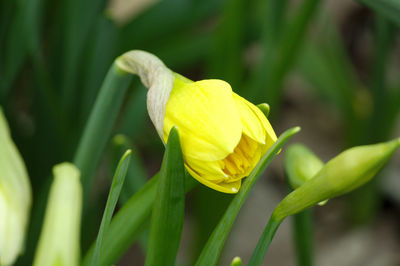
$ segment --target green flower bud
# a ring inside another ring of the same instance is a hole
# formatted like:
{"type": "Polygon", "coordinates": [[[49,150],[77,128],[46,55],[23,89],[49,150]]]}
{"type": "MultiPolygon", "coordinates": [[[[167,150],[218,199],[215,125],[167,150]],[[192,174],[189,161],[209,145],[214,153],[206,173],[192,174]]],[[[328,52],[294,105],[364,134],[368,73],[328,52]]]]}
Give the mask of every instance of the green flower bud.
{"type": "Polygon", "coordinates": [[[400,145],[400,138],[389,142],[372,145],[361,146],[348,149],[331,160],[312,178],[307,181],[283,199],[275,209],[272,216],[276,220],[282,220],[286,217],[297,213],[322,201],[342,195],[351,191],[359,187],[367,182],[374,177],[377,173],[387,162],[393,153],[400,145]]]}
{"type": "Polygon", "coordinates": [[[31,189],[29,180],[23,160],[11,138],[7,122],[0,107],[0,197],[0,265],[12,265],[15,261],[18,255],[23,252],[23,246],[25,235],[31,204],[31,189]]]}
{"type": "Polygon", "coordinates": [[[312,178],[320,171],[324,164],[316,155],[305,146],[301,144],[292,144],[287,150],[285,158],[285,169],[288,179],[290,185],[292,189],[296,189],[302,185],[308,180],[312,178]]]}
{"type": "Polygon", "coordinates": [[[242,262],[241,258],[237,256],[235,257],[234,257],[232,261],[231,266],[241,266],[243,265],[242,262]]]}
{"type": "Polygon", "coordinates": [[[34,266],[72,266],[79,265],[80,257],[80,226],[82,202],[82,189],[80,181],[80,172],[73,164],[67,163],[63,163],[53,167],[54,180],[50,190],[44,222],[34,260],[34,266]]]}
{"type": "MultiPolygon", "coordinates": [[[[314,153],[305,146],[301,144],[292,144],[286,153],[285,162],[285,170],[288,178],[289,184],[293,190],[297,188],[303,184],[308,180],[312,178],[320,171],[324,164],[314,153]]],[[[324,200],[326,201],[319,202],[318,205],[322,206],[326,204],[328,200],[324,200]]]]}

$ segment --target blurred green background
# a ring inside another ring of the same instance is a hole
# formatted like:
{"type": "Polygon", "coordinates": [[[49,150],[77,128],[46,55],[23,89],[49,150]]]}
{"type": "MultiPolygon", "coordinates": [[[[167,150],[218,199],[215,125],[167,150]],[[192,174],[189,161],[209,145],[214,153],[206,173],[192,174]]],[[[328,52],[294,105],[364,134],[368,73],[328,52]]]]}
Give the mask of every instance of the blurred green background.
{"type": "MultiPolygon", "coordinates": [[[[311,0],[90,0],[47,1],[43,0],[0,0],[0,105],[4,108],[15,141],[26,163],[33,188],[34,201],[25,254],[18,261],[19,265],[29,265],[39,233],[53,165],[63,161],[71,161],[89,114],[106,73],[115,58],[127,50],[140,49],[156,54],[171,69],[193,80],[216,78],[228,81],[236,92],[256,104],[266,102],[271,106],[270,120],[278,134],[288,127],[298,125],[303,128],[296,140],[306,144],[326,161],[348,147],[385,141],[400,135],[400,47],[399,42],[400,0],[325,1],[311,0]]],[[[397,265],[400,261],[400,165],[392,164],[371,182],[348,196],[329,202],[326,206],[314,208],[316,265],[397,265]]],[[[110,141],[93,185],[86,196],[88,200],[82,228],[83,254],[96,237],[112,174],[125,148],[133,146],[134,153],[120,201],[121,205],[159,169],[164,148],[148,117],[146,109],[146,91],[136,76],[124,100],[113,134],[124,134],[118,141],[110,141]]],[[[245,204],[225,247],[221,265],[226,265],[237,254],[247,261],[273,208],[287,192],[282,163],[283,151],[245,204]]],[[[182,265],[191,265],[232,197],[199,185],[187,198],[187,213],[179,259],[182,265]]],[[[290,224],[284,222],[265,259],[265,265],[295,265],[290,224]]],[[[118,265],[140,265],[144,262],[146,231],[142,239],[127,252],[118,265]]]]}

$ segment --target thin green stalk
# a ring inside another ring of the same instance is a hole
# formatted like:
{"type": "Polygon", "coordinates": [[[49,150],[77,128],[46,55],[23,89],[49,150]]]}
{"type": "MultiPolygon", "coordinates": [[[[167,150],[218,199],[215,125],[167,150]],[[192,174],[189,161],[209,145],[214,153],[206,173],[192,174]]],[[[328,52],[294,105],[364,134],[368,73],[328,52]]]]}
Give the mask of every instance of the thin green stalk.
{"type": "Polygon", "coordinates": [[[399,26],[400,26],[400,2],[396,0],[358,0],[358,2],[360,2],[364,4],[373,10],[380,13],[395,23],[399,26]]]}
{"type": "Polygon", "coordinates": [[[298,266],[313,266],[313,237],[311,209],[307,209],[297,214],[293,215],[293,227],[294,239],[297,257],[298,266]]]}
{"type": "Polygon", "coordinates": [[[207,243],[203,249],[196,263],[197,266],[201,266],[205,265],[209,266],[216,265],[220,254],[233,224],[239,211],[256,182],[272,160],[285,143],[296,133],[301,129],[299,127],[295,127],[284,132],[262,158],[248,177],[243,182],[242,186],[231,202],[217,226],[214,230],[207,243]]]}
{"type": "Polygon", "coordinates": [[[211,50],[209,61],[209,70],[210,74],[207,76],[213,76],[221,78],[231,84],[234,89],[239,88],[244,72],[243,64],[242,60],[243,56],[242,54],[243,50],[245,33],[245,26],[248,7],[248,1],[244,0],[232,0],[226,1],[222,15],[221,22],[213,37],[213,43],[211,50]]]}
{"type": "MultiPolygon", "coordinates": [[[[373,105],[372,113],[366,126],[368,134],[363,133],[359,138],[363,143],[361,144],[382,141],[390,137],[390,133],[393,127],[391,103],[392,94],[388,87],[386,76],[391,51],[393,35],[392,26],[383,16],[377,15],[375,22],[375,44],[373,56],[373,61],[371,67],[371,73],[370,90],[372,95],[373,105]]],[[[349,198],[349,212],[352,222],[356,224],[364,224],[369,222],[376,214],[382,203],[379,186],[379,178],[375,178],[374,180],[352,193],[349,198]]]]}
{"type": "Polygon", "coordinates": [[[392,95],[388,87],[386,74],[389,66],[390,55],[392,50],[394,33],[393,28],[391,23],[383,17],[378,14],[375,20],[375,44],[373,57],[373,61],[371,65],[371,77],[370,88],[373,98],[374,104],[370,127],[370,137],[373,142],[386,140],[389,136],[389,132],[384,132],[389,128],[384,124],[387,124],[386,114],[388,110],[388,102],[392,95]]]}
{"type": "Polygon", "coordinates": [[[272,0],[265,3],[265,7],[263,11],[263,20],[262,37],[261,35],[264,55],[259,65],[255,69],[250,78],[250,82],[248,85],[248,89],[243,92],[249,99],[256,100],[265,88],[265,84],[268,79],[269,74],[274,66],[271,64],[275,51],[274,47],[278,44],[282,34],[282,29],[286,28],[283,24],[283,18],[286,12],[287,0],[272,0]]]}
{"type": "Polygon", "coordinates": [[[114,175],[110,190],[104,212],[100,227],[97,238],[93,257],[92,258],[92,266],[96,266],[100,264],[101,258],[102,246],[105,233],[106,233],[108,228],[118,200],[120,193],[124,183],[125,178],[129,165],[131,154],[131,150],[127,150],[123,155],[118,165],[114,175]]]}
{"type": "MultiPolygon", "coordinates": [[[[268,42],[265,46],[265,55],[262,62],[252,78],[250,86],[250,95],[253,99],[258,98],[261,96],[268,101],[275,114],[279,103],[282,91],[282,84],[285,76],[290,69],[297,57],[298,51],[301,46],[304,37],[309,24],[315,12],[319,2],[319,0],[305,0],[302,4],[293,21],[288,26],[284,27],[282,34],[278,42],[272,44],[268,42]]],[[[272,30],[268,29],[265,34],[269,37],[272,30]]]]}
{"type": "Polygon", "coordinates": [[[317,8],[319,0],[306,0],[300,8],[299,12],[289,26],[285,30],[282,35],[279,45],[279,51],[276,53],[275,64],[267,81],[267,85],[265,86],[263,94],[265,97],[271,104],[271,109],[275,110],[275,109],[279,104],[282,92],[282,84],[285,76],[293,64],[296,58],[309,25],[317,8]]]}
{"type": "Polygon", "coordinates": [[[264,28],[262,39],[264,45],[264,49],[270,50],[275,45],[279,42],[281,37],[282,31],[287,25],[284,24],[287,8],[288,0],[271,0],[266,3],[265,18],[263,26],[264,28]]]}
{"type": "Polygon", "coordinates": [[[124,72],[123,72],[113,63],[104,81],[81,138],[73,160],[75,165],[79,168],[81,172],[84,196],[87,199],[96,169],[100,161],[103,152],[110,137],[111,131],[115,122],[122,103],[123,98],[133,76],[124,72]]]}
{"type": "Polygon", "coordinates": [[[262,261],[277,230],[282,221],[283,220],[278,220],[273,217],[273,215],[272,214],[265,229],[257,244],[257,245],[248,264],[248,266],[257,266],[261,265],[262,261]]]}

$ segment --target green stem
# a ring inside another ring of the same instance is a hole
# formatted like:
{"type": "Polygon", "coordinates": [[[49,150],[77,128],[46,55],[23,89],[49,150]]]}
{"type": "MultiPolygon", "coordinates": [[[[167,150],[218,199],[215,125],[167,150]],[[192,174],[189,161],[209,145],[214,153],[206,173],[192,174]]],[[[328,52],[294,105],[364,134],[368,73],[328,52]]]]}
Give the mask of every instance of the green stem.
{"type": "MultiPolygon", "coordinates": [[[[267,99],[275,115],[277,114],[276,108],[279,105],[282,92],[282,85],[285,77],[295,61],[304,38],[310,22],[317,8],[319,1],[317,0],[305,0],[302,4],[293,21],[288,26],[280,25],[283,29],[279,36],[278,41],[271,43],[270,41],[266,41],[264,45],[265,55],[261,63],[251,80],[250,89],[250,95],[251,99],[256,99],[261,96],[265,99],[267,99]]],[[[268,27],[264,33],[264,39],[270,37],[273,33],[278,31],[268,27]]],[[[276,18],[277,24],[281,19],[276,18]]],[[[279,8],[278,3],[276,8],[279,8]]]]}
{"type": "Polygon", "coordinates": [[[308,209],[293,216],[293,224],[294,240],[296,248],[297,257],[298,265],[301,266],[309,266],[313,265],[313,259],[312,255],[313,251],[313,243],[312,236],[313,232],[312,227],[312,222],[311,209],[308,209]]]}
{"type": "Polygon", "coordinates": [[[123,98],[133,76],[124,72],[123,72],[113,63],[104,81],[81,138],[73,161],[75,165],[79,168],[81,172],[84,197],[87,199],[96,169],[99,163],[104,150],[111,134],[111,131],[115,122],[122,103],[123,98]]]}
{"type": "Polygon", "coordinates": [[[286,29],[282,35],[279,47],[280,51],[276,54],[275,61],[275,65],[271,70],[270,76],[267,84],[264,90],[265,99],[270,100],[271,108],[273,111],[279,105],[282,92],[282,86],[285,76],[288,72],[296,59],[297,55],[307,31],[309,25],[317,8],[319,1],[317,0],[306,0],[302,5],[297,15],[294,20],[286,29]]]}
{"type": "Polygon", "coordinates": [[[301,129],[299,127],[295,127],[284,132],[273,145],[269,149],[246,179],[244,180],[241,188],[235,196],[214,230],[207,243],[203,249],[196,263],[196,266],[208,265],[206,266],[216,265],[222,249],[232,226],[241,208],[250,192],[261,175],[278,152],[291,137],[301,129]]]}
{"type": "Polygon", "coordinates": [[[282,221],[283,220],[277,220],[272,214],[264,231],[258,242],[256,247],[250,260],[248,264],[248,266],[256,266],[261,265],[261,264],[271,242],[278,228],[282,221]]]}

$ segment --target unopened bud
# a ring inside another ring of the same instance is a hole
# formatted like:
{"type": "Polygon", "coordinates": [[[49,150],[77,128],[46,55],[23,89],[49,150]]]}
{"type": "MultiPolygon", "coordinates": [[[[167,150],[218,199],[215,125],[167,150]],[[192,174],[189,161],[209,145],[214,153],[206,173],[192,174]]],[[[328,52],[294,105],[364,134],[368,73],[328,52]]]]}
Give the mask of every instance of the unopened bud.
{"type": "Polygon", "coordinates": [[[392,141],[373,145],[361,146],[352,148],[345,151],[326,163],[318,173],[283,199],[275,209],[273,215],[274,219],[281,220],[288,216],[299,212],[322,201],[342,195],[351,191],[361,186],[373,178],[377,173],[388,161],[393,153],[400,145],[400,138],[392,141]]]}
{"type": "Polygon", "coordinates": [[[82,189],[80,181],[80,172],[73,164],[67,163],[63,163],[53,167],[54,180],[50,190],[45,217],[38,245],[33,266],[51,266],[55,265],[66,266],[75,266],[79,265],[80,257],[80,226],[82,202],[82,189]]]}
{"type": "Polygon", "coordinates": [[[0,107],[0,265],[12,265],[16,259],[23,251],[24,242],[26,229],[28,221],[31,204],[31,189],[29,180],[24,163],[14,143],[11,138],[8,126],[5,118],[0,107]]]}
{"type": "Polygon", "coordinates": [[[242,262],[241,258],[237,256],[238,257],[234,257],[234,259],[232,261],[231,266],[242,266],[242,262]]]}
{"type": "Polygon", "coordinates": [[[296,189],[302,185],[308,180],[312,178],[320,171],[324,164],[316,155],[305,146],[301,144],[292,144],[287,150],[285,158],[285,169],[288,179],[290,185],[292,189],[296,189]]]}

